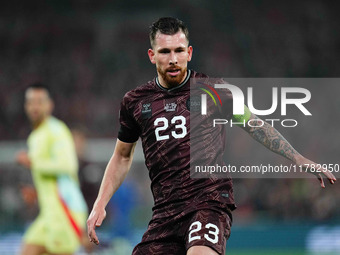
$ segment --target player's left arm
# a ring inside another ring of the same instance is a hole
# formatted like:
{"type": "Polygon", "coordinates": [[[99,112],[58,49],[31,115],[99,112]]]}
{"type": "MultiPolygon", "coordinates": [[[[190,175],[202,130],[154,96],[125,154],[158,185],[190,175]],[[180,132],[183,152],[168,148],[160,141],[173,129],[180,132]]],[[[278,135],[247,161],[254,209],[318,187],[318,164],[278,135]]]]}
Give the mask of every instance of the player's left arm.
{"type": "MultiPolygon", "coordinates": [[[[273,127],[266,122],[261,120],[260,118],[250,112],[246,118],[246,124],[249,119],[252,119],[251,125],[239,126],[243,129],[252,137],[257,141],[272,151],[292,161],[297,165],[308,171],[308,166],[317,164],[306,158],[296,151],[288,141],[273,127]]],[[[321,185],[324,189],[325,185],[322,176],[323,175],[328,179],[331,184],[334,184],[336,180],[335,176],[331,173],[328,169],[322,168],[320,173],[313,173],[319,180],[321,185]]]]}

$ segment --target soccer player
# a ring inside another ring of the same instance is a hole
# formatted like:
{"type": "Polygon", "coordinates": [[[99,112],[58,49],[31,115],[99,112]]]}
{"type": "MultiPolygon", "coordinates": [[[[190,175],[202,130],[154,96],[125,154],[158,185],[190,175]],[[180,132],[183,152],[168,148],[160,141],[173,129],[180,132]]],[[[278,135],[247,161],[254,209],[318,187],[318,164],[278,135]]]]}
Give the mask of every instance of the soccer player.
{"type": "Polygon", "coordinates": [[[78,172],[78,163],[72,135],[67,126],[61,121],[51,115],[53,108],[53,104],[48,87],[39,83],[28,86],[25,95],[25,111],[32,125],[33,129],[28,139],[28,152],[22,151],[18,153],[16,159],[19,164],[31,170],[34,184],[37,191],[40,212],[37,218],[29,228],[25,234],[23,240],[22,255],[57,254],[73,254],[78,248],[81,241],[83,231],[85,227],[87,214],[87,207],[79,188],[77,172],[78,172]]]}
{"type": "MultiPolygon", "coordinates": [[[[189,78],[208,77],[187,68],[187,64],[192,59],[193,48],[189,44],[189,35],[188,30],[181,20],[173,18],[161,18],[150,27],[150,37],[151,47],[148,51],[150,62],[156,65],[157,77],[143,85],[129,92],[125,95],[121,104],[120,115],[120,129],[115,149],[106,169],[98,196],[88,220],[87,224],[90,241],[100,244],[94,228],[101,226],[106,214],[105,207],[124,179],[130,168],[136,142],[141,137],[145,159],[151,181],[151,187],[154,198],[153,216],[141,241],[134,249],[133,254],[177,254],[197,255],[224,254],[227,240],[230,234],[232,219],[231,211],[235,208],[231,178],[190,178],[190,129],[197,128],[190,125],[190,101],[188,102],[190,91],[189,78]]],[[[299,154],[282,136],[278,131],[268,124],[261,126],[262,122],[246,108],[245,115],[236,117],[238,121],[253,119],[252,127],[248,126],[244,128],[252,137],[273,151],[291,160],[298,165],[312,162],[299,154]]],[[[203,149],[209,149],[209,158],[218,159],[223,155],[223,134],[219,137],[209,137],[209,133],[202,134],[202,140],[216,142],[221,145],[203,149]]],[[[332,184],[337,180],[327,169],[323,169],[323,173],[332,184]]],[[[231,105],[232,99],[231,94],[227,100],[226,105],[231,105]]],[[[322,176],[318,175],[322,187],[324,187],[322,176]]],[[[233,115],[225,113],[230,119],[233,115]]]]}

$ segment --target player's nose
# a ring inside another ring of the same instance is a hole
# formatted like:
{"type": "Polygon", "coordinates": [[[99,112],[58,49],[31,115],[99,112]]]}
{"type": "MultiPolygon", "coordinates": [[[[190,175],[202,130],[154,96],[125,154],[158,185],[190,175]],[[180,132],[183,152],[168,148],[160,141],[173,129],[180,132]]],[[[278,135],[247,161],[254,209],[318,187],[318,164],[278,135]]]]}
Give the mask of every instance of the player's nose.
{"type": "Polygon", "coordinates": [[[177,60],[177,54],[176,56],[175,52],[171,52],[170,55],[169,64],[171,65],[175,65],[173,64],[177,65],[178,61],[177,60]]]}

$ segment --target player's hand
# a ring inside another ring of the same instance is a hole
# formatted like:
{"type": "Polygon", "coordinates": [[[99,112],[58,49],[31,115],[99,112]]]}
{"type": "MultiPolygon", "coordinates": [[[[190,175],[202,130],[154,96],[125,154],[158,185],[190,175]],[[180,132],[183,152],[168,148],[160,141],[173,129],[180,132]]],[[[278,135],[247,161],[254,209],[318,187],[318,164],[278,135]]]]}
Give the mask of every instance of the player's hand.
{"type": "Polygon", "coordinates": [[[317,164],[310,160],[302,157],[296,164],[299,166],[301,166],[304,171],[312,174],[316,176],[319,181],[322,188],[325,188],[325,184],[323,178],[324,177],[326,177],[329,181],[332,185],[333,184],[336,182],[336,178],[335,177],[331,171],[327,169],[322,167],[317,169],[313,169],[312,166],[319,166],[319,164],[317,164]]]}
{"type": "Polygon", "coordinates": [[[22,198],[27,205],[29,206],[33,206],[37,200],[37,194],[36,190],[33,186],[29,185],[23,185],[20,190],[21,192],[22,198]]]}
{"type": "Polygon", "coordinates": [[[19,151],[16,156],[15,158],[17,163],[27,168],[30,168],[31,166],[31,162],[29,158],[28,153],[25,151],[19,151]]]}
{"type": "Polygon", "coordinates": [[[100,227],[102,223],[106,216],[106,213],[105,208],[101,209],[99,208],[95,205],[91,212],[89,217],[87,221],[87,228],[89,240],[97,245],[99,244],[99,240],[96,234],[95,229],[96,227],[100,227]]]}

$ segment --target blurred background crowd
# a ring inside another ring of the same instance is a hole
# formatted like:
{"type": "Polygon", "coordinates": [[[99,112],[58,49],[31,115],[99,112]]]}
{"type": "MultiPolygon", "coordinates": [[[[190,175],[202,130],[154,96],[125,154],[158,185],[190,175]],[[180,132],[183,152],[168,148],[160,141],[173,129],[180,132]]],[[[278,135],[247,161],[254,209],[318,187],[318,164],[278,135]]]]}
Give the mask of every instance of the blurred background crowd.
{"type": "MultiPolygon", "coordinates": [[[[148,28],[152,22],[162,16],[174,16],[183,20],[189,27],[191,44],[194,48],[194,57],[189,67],[208,74],[213,77],[311,77],[315,78],[338,77],[340,73],[340,37],[338,27],[340,20],[337,10],[331,1],[272,1],[266,0],[244,1],[208,1],[202,0],[146,1],[70,0],[22,1],[14,0],[3,3],[0,9],[0,153],[4,159],[0,163],[0,234],[15,230],[22,231],[38,212],[29,172],[16,165],[10,156],[5,158],[10,143],[15,148],[22,146],[31,129],[23,111],[24,90],[28,84],[38,81],[48,84],[52,89],[53,97],[56,105],[54,115],[63,120],[72,128],[78,150],[81,184],[90,210],[97,194],[101,179],[119,128],[118,113],[121,99],[127,91],[149,80],[156,75],[155,67],[150,63],[146,53],[149,47],[148,28]],[[112,144],[112,147],[100,147],[104,144],[112,144]]],[[[235,214],[235,224],[245,225],[260,222],[293,223],[314,222],[326,224],[340,221],[340,184],[321,190],[316,179],[236,179],[234,188],[238,208],[235,214]]],[[[340,87],[334,86],[321,93],[314,87],[319,100],[311,105],[320,119],[307,120],[310,125],[287,130],[277,127],[299,151],[313,160],[339,164],[338,131],[340,104],[336,97],[340,91],[340,87]]],[[[139,229],[144,230],[151,214],[152,198],[149,187],[148,174],[141,156],[135,162],[127,180],[109,205],[107,225],[108,239],[114,236],[131,237],[136,232],[136,240],[141,237],[139,229]]],[[[249,165],[264,161],[275,165],[288,162],[264,149],[240,132],[231,130],[228,134],[227,160],[232,163],[249,165]]]]}

